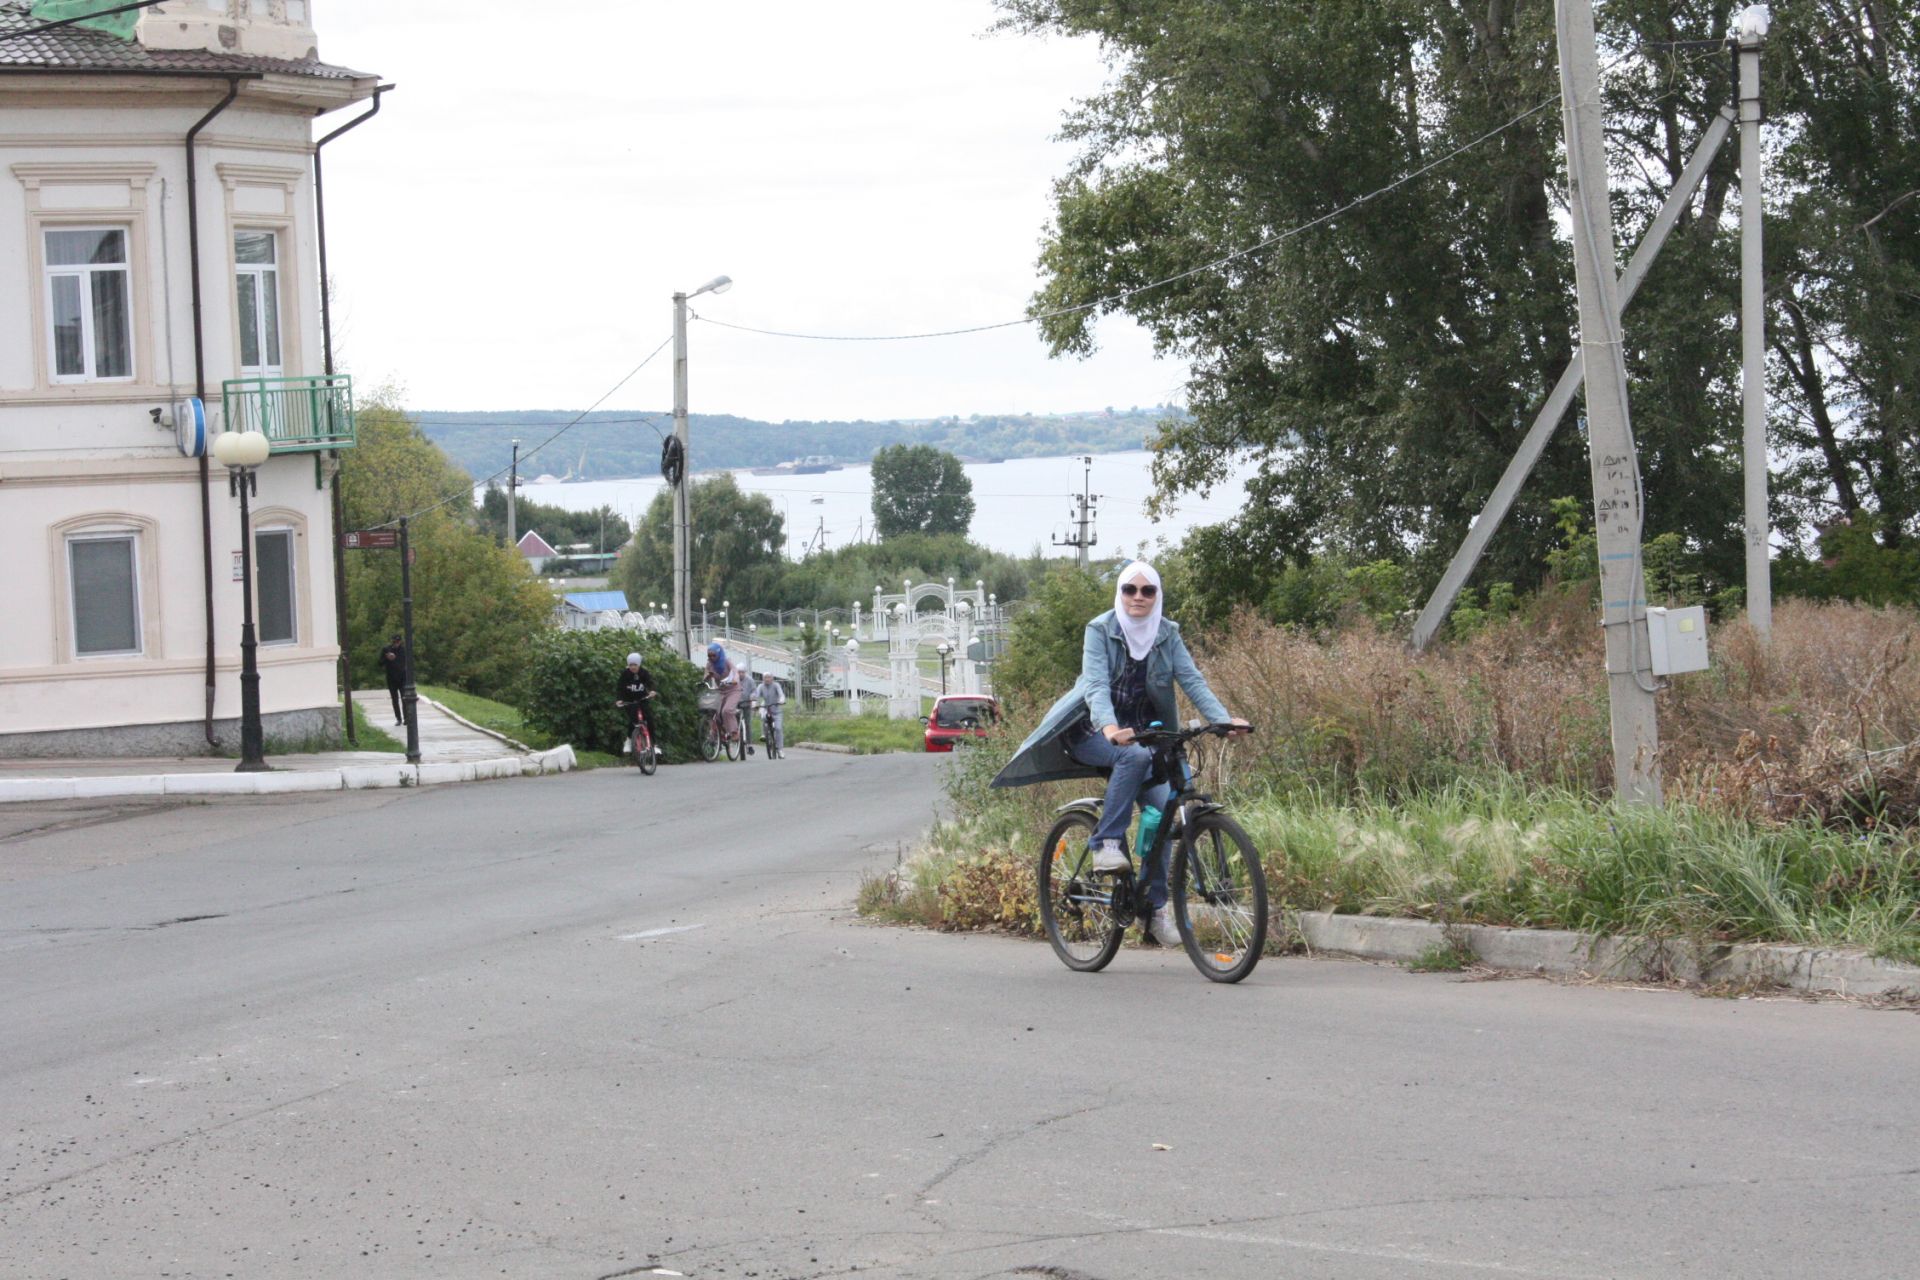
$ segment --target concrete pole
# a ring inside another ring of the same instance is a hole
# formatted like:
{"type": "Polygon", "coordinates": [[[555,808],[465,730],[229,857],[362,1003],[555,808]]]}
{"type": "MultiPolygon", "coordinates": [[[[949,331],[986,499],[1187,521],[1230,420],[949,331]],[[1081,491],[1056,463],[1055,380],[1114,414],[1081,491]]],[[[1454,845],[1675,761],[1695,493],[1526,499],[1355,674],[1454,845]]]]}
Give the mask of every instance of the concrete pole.
{"type": "Polygon", "coordinates": [[[1641,544],[1644,515],[1635,448],[1630,424],[1591,0],[1556,0],[1556,15],[1569,178],[1590,458],[1601,581],[1616,796],[1627,803],[1661,804],[1657,721],[1653,685],[1640,656],[1648,653],[1641,544]]]}
{"type": "Polygon", "coordinates": [[[681,474],[674,493],[673,592],[672,610],[675,649],[690,662],[692,653],[689,629],[690,597],[690,564],[689,553],[690,523],[687,388],[687,293],[675,293],[673,297],[674,393],[674,435],[680,446],[682,462],[681,474]]]}
{"type": "Polygon", "coordinates": [[[517,526],[517,467],[520,442],[516,438],[512,442],[512,456],[507,497],[507,543],[510,548],[517,548],[518,537],[517,526]]]}
{"type": "Polygon", "coordinates": [[[1761,145],[1762,102],[1760,85],[1761,55],[1767,31],[1766,9],[1757,6],[1742,13],[1737,20],[1740,134],[1743,404],[1744,523],[1746,543],[1746,600],[1748,621],[1764,639],[1771,633],[1769,474],[1765,372],[1765,316],[1763,254],[1763,161],[1761,145]]]}

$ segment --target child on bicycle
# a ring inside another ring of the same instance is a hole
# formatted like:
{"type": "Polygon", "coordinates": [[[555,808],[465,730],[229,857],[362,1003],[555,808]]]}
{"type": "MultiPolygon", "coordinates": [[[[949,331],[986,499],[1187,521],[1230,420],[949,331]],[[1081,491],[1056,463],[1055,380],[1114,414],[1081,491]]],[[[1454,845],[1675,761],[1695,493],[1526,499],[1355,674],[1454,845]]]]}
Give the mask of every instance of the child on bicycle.
{"type": "MultiPolygon", "coordinates": [[[[990,784],[995,787],[1019,786],[1052,780],[1107,775],[1108,783],[1101,819],[1090,840],[1094,871],[1126,870],[1129,858],[1121,841],[1132,820],[1135,803],[1163,810],[1171,791],[1166,779],[1152,779],[1154,753],[1134,743],[1135,733],[1157,722],[1170,728],[1179,725],[1174,688],[1182,689],[1209,722],[1246,726],[1246,721],[1230,715],[1193,662],[1175,623],[1164,618],[1159,575],[1147,562],[1133,561],[1120,570],[1112,609],[1097,616],[1085,628],[1081,675],[990,784]]],[[[1154,910],[1149,929],[1154,940],[1169,947],[1181,944],[1168,902],[1167,859],[1156,850],[1142,850],[1141,883],[1154,910]]]]}
{"type": "Polygon", "coordinates": [[[642,654],[631,651],[626,657],[626,664],[618,679],[615,704],[624,709],[626,714],[626,736],[630,741],[635,724],[642,722],[646,724],[649,736],[653,736],[653,728],[645,710],[645,702],[656,695],[657,689],[653,677],[642,664],[642,654]]]}
{"type": "Polygon", "coordinates": [[[769,673],[763,672],[760,683],[755,688],[754,695],[761,705],[762,713],[767,719],[769,750],[776,754],[783,750],[783,708],[786,697],[783,686],[769,673]]]}

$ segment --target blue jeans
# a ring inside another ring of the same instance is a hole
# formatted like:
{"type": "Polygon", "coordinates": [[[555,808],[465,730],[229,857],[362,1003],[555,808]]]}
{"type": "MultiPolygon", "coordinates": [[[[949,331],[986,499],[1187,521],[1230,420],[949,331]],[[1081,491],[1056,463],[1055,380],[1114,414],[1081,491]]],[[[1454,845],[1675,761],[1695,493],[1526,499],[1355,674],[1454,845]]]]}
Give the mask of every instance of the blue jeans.
{"type": "MultiPolygon", "coordinates": [[[[1093,841],[1122,839],[1131,824],[1136,801],[1165,810],[1172,789],[1164,782],[1146,786],[1153,762],[1152,751],[1137,745],[1115,746],[1097,729],[1069,743],[1069,754],[1080,763],[1110,773],[1102,817],[1091,837],[1093,841]]],[[[1162,850],[1133,850],[1141,862],[1138,875],[1150,903],[1157,909],[1168,902],[1167,861],[1162,850]]],[[[1156,841],[1164,848],[1166,841],[1156,841]]]]}

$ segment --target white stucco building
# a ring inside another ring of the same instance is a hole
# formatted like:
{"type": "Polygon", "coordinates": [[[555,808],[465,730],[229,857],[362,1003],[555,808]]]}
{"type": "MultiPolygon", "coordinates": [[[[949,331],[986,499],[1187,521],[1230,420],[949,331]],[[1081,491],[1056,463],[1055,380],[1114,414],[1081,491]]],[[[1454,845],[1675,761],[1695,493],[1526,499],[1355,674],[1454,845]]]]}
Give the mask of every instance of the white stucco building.
{"type": "Polygon", "coordinates": [[[224,470],[203,456],[191,414],[175,406],[200,396],[208,430],[263,428],[274,444],[253,500],[262,715],[268,740],[335,735],[340,725],[331,470],[352,439],[350,386],[326,372],[315,192],[315,138],[356,113],[315,125],[320,116],[379,98],[375,78],[318,61],[308,0],[168,0],[135,13],[44,31],[45,24],[107,6],[70,0],[0,0],[0,540],[0,756],[190,753],[237,741],[242,597],[239,512],[224,470]]]}

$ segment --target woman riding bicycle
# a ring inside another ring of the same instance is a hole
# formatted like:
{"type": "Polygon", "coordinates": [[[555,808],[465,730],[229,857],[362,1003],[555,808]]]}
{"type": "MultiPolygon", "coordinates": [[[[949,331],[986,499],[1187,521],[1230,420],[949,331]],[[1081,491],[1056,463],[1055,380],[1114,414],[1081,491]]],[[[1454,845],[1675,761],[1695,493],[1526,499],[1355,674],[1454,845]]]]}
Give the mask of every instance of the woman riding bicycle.
{"type": "MultiPolygon", "coordinates": [[[[1165,779],[1151,779],[1153,752],[1133,743],[1135,733],[1157,722],[1170,727],[1178,724],[1175,685],[1185,692],[1208,722],[1246,726],[1246,721],[1229,715],[1194,663],[1174,622],[1164,619],[1158,572],[1141,560],[1125,566],[1117,578],[1113,609],[1094,618],[1085,629],[1081,675],[990,784],[995,787],[1010,787],[1068,778],[1108,775],[1108,784],[1100,822],[1090,837],[1095,871],[1123,871],[1129,863],[1122,839],[1130,824],[1135,803],[1163,810],[1171,792],[1165,779]]],[[[1168,906],[1167,861],[1163,853],[1142,849],[1141,881],[1153,910],[1150,933],[1162,945],[1179,946],[1180,938],[1168,906]]]]}
{"type": "Polygon", "coordinates": [[[722,693],[722,701],[718,712],[721,738],[724,742],[739,738],[738,705],[741,694],[741,673],[738,667],[730,661],[722,645],[716,642],[707,645],[707,661],[703,675],[722,693]]]}

